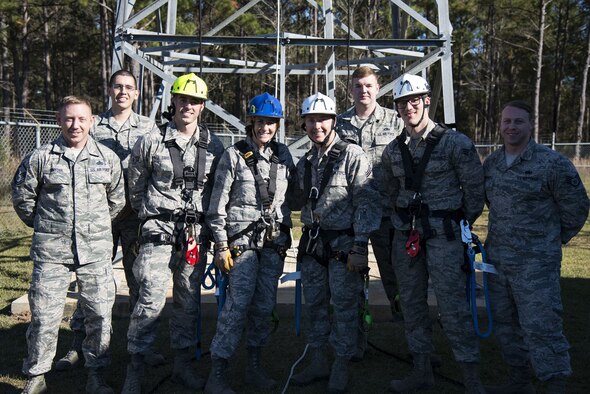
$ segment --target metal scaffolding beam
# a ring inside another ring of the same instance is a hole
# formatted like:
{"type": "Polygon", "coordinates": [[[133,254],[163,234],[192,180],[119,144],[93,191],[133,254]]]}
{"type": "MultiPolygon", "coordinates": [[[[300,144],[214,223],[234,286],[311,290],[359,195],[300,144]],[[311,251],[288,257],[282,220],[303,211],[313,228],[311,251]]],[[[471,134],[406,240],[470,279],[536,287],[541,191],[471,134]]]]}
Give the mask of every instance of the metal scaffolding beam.
{"type": "MultiPolygon", "coordinates": [[[[151,116],[155,117],[159,106],[163,111],[169,104],[169,86],[178,74],[187,72],[248,75],[257,74],[276,74],[278,92],[281,102],[285,103],[286,95],[285,89],[287,77],[296,75],[313,77],[319,75],[325,76],[325,93],[334,98],[336,77],[350,75],[351,68],[362,64],[371,66],[390,75],[400,69],[401,62],[405,62],[404,72],[419,74],[436,64],[440,63],[439,79],[436,84],[441,86],[444,123],[455,124],[451,51],[452,28],[449,16],[448,0],[436,0],[437,20],[430,20],[403,0],[390,0],[394,25],[399,27],[398,15],[403,12],[415,23],[422,25],[427,31],[427,38],[413,39],[401,39],[393,32],[393,38],[383,39],[361,37],[355,30],[337,18],[337,0],[325,0],[320,4],[313,0],[307,0],[311,12],[317,12],[324,24],[318,28],[317,37],[280,31],[273,35],[261,36],[223,36],[219,34],[242,16],[264,6],[264,12],[270,20],[274,11],[267,1],[252,0],[238,9],[201,36],[176,34],[177,0],[156,0],[141,10],[134,10],[135,0],[117,0],[115,38],[112,68],[113,72],[123,67],[125,57],[138,62],[142,76],[147,72],[157,75],[163,82],[154,98],[151,116]],[[225,45],[254,46],[269,46],[274,52],[279,46],[275,60],[243,59],[238,52],[232,57],[218,57],[201,53],[201,48],[212,48],[225,45]],[[317,63],[297,63],[298,59],[289,58],[289,49],[294,47],[307,47],[318,48],[317,63]],[[336,50],[339,46],[368,51],[359,59],[339,59],[336,50]],[[159,22],[164,14],[166,18],[153,30],[147,30],[140,24],[147,18],[154,18],[159,22]],[[335,29],[340,29],[348,38],[338,38],[335,34],[335,29]]],[[[218,105],[209,101],[206,108],[243,132],[244,126],[240,119],[218,105]]],[[[383,85],[379,95],[391,94],[394,81],[383,85]]],[[[284,141],[285,124],[281,124],[279,140],[284,141]]],[[[195,1],[195,9],[200,6],[200,1],[195,1]]]]}

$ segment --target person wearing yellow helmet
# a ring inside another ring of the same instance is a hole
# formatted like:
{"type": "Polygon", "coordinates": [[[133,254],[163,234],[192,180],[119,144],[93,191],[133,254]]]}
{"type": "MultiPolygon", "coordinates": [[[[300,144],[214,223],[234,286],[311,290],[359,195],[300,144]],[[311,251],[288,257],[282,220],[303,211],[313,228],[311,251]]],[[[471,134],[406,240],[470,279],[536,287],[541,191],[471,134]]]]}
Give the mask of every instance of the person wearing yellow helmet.
{"type": "Polygon", "coordinates": [[[161,313],[164,308],[169,281],[173,281],[175,312],[170,319],[170,342],[175,354],[172,380],[197,391],[204,387],[205,380],[197,375],[191,365],[195,348],[198,342],[197,329],[200,307],[200,285],[206,265],[207,251],[204,222],[204,214],[207,209],[209,192],[217,159],[224,150],[221,141],[199,122],[207,97],[207,84],[193,73],[179,76],[172,86],[171,112],[169,121],[139,140],[132,152],[129,167],[129,188],[131,205],[142,221],[139,254],[134,264],[133,271],[139,284],[139,297],[131,317],[128,334],[128,350],[131,355],[131,362],[128,366],[123,393],[140,393],[145,360],[144,352],[152,346],[155,340],[161,313]]]}

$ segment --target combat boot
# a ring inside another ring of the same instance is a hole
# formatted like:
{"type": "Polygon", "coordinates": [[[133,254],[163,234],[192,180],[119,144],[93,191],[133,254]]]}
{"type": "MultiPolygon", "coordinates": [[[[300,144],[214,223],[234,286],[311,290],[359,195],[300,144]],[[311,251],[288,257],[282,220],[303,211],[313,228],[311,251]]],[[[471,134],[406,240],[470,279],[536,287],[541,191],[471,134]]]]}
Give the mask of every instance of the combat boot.
{"type": "Polygon", "coordinates": [[[563,376],[555,376],[546,381],[546,394],[566,394],[566,389],[567,377],[563,376]]]}
{"type": "Polygon", "coordinates": [[[131,361],[127,367],[127,373],[125,381],[122,390],[121,394],[141,394],[141,383],[144,373],[145,366],[143,359],[143,355],[139,354],[133,354],[131,357],[131,361]]]}
{"type": "Polygon", "coordinates": [[[333,394],[339,394],[345,392],[348,381],[348,359],[340,356],[336,356],[331,368],[328,387],[328,393],[333,394]]]}
{"type": "Polygon", "coordinates": [[[246,371],[245,379],[246,383],[254,386],[260,389],[271,390],[275,388],[277,384],[275,380],[269,377],[264,370],[261,361],[261,347],[248,347],[248,364],[246,371]]]}
{"type": "Polygon", "coordinates": [[[86,394],[114,394],[113,389],[105,382],[102,368],[89,368],[86,389],[86,394]]]}
{"type": "Polygon", "coordinates": [[[82,343],[85,338],[85,333],[81,331],[76,330],[74,333],[74,337],[70,348],[66,355],[57,361],[55,365],[55,371],[64,371],[72,369],[83,364],[83,360],[82,343]]]}
{"type": "Polygon", "coordinates": [[[202,390],[206,383],[204,378],[198,376],[192,367],[193,354],[191,353],[190,348],[185,348],[183,349],[177,349],[174,359],[174,365],[172,373],[172,381],[194,390],[202,390]]]}
{"type": "Polygon", "coordinates": [[[141,353],[144,357],[144,362],[149,366],[154,367],[166,364],[167,361],[163,355],[151,349],[149,349],[141,353]]]}
{"type": "Polygon", "coordinates": [[[534,394],[535,390],[531,382],[529,368],[528,366],[512,366],[509,371],[509,377],[508,382],[498,385],[485,386],[486,393],[491,394],[534,394]]]}
{"type": "Polygon", "coordinates": [[[430,355],[428,354],[413,354],[413,361],[414,367],[410,374],[402,380],[392,380],[389,386],[389,390],[393,392],[403,392],[418,389],[426,389],[434,386],[434,377],[431,364],[430,355]]]}
{"type": "Polygon", "coordinates": [[[43,373],[42,375],[32,376],[29,377],[25,386],[21,394],[42,394],[48,392],[43,373]]]}
{"type": "Polygon", "coordinates": [[[212,365],[211,370],[205,387],[204,394],[235,394],[227,382],[224,375],[225,371],[227,368],[228,363],[227,359],[219,358],[212,357],[212,365]]]}
{"type": "Polygon", "coordinates": [[[325,346],[315,347],[310,346],[311,360],[311,364],[300,373],[292,376],[291,383],[296,386],[304,386],[319,380],[327,379],[330,375],[330,371],[325,354],[325,346]]]}
{"type": "Polygon", "coordinates": [[[461,363],[463,371],[465,391],[466,394],[486,394],[485,389],[480,379],[479,368],[479,363],[461,363]]]}

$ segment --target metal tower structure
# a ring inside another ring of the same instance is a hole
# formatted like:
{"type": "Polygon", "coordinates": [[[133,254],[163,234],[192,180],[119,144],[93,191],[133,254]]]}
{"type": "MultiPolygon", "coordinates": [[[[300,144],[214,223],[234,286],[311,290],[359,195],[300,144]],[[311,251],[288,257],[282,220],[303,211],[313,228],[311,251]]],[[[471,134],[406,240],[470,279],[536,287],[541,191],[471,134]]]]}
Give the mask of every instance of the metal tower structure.
{"type": "MultiPolygon", "coordinates": [[[[399,13],[403,12],[425,29],[427,38],[409,39],[392,38],[388,39],[363,38],[336,16],[333,0],[324,0],[321,5],[314,0],[307,0],[310,12],[317,12],[322,18],[323,25],[316,36],[304,35],[279,31],[281,24],[281,0],[277,0],[275,8],[269,6],[273,0],[251,0],[221,21],[213,28],[196,36],[176,35],[177,9],[177,0],[155,0],[143,9],[135,9],[136,0],[117,0],[115,41],[113,51],[112,72],[121,69],[126,56],[140,65],[140,76],[147,72],[153,73],[162,79],[163,83],[155,97],[151,117],[155,118],[158,108],[166,109],[169,102],[169,86],[178,75],[186,72],[228,74],[276,74],[277,97],[285,104],[285,83],[288,76],[299,75],[311,77],[321,75],[325,77],[325,93],[334,98],[336,76],[349,75],[355,67],[362,64],[385,70],[398,69],[401,62],[405,64],[404,72],[416,74],[425,73],[427,69],[438,63],[440,67],[433,89],[433,108],[439,100],[438,92],[442,92],[445,124],[455,124],[455,115],[452,80],[451,45],[452,28],[449,17],[448,0],[431,0],[436,4],[437,16],[435,22],[430,20],[402,0],[390,0],[394,29],[399,23],[399,13]],[[263,12],[274,12],[278,27],[275,36],[222,36],[223,30],[243,15],[257,9],[253,7],[264,7],[263,12]],[[274,62],[243,59],[237,52],[234,58],[221,58],[204,54],[200,49],[224,45],[242,45],[267,46],[276,50],[277,55],[274,62]],[[294,46],[317,47],[320,54],[317,63],[311,64],[288,63],[287,51],[294,46]],[[368,51],[371,55],[360,59],[337,59],[337,47],[346,47],[368,51]],[[156,20],[159,27],[157,31],[138,28],[148,17],[156,20]],[[344,32],[345,38],[335,38],[336,27],[344,32]]],[[[244,125],[239,119],[217,104],[209,100],[206,105],[207,109],[238,129],[244,131],[244,125]]],[[[381,87],[380,95],[391,94],[395,80],[381,87]]],[[[284,141],[284,119],[280,128],[279,140],[284,141]]],[[[195,10],[202,6],[202,1],[195,0],[195,10]]]]}

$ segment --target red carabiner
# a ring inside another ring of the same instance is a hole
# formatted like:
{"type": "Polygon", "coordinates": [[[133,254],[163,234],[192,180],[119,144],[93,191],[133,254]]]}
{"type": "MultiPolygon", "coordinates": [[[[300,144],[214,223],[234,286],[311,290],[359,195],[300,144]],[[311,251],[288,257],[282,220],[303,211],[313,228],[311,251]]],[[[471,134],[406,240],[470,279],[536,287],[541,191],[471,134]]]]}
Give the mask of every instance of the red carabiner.
{"type": "Polygon", "coordinates": [[[420,250],[420,235],[417,229],[412,229],[409,235],[405,245],[406,252],[411,258],[415,257],[419,254],[420,250]]]}
{"type": "Polygon", "coordinates": [[[198,245],[193,237],[192,236],[188,238],[187,243],[187,249],[185,259],[186,259],[186,263],[192,266],[196,265],[198,263],[199,259],[199,252],[198,245]]]}

